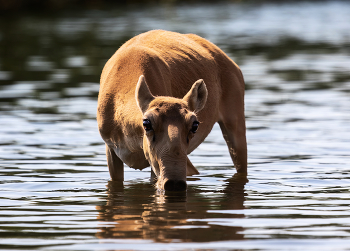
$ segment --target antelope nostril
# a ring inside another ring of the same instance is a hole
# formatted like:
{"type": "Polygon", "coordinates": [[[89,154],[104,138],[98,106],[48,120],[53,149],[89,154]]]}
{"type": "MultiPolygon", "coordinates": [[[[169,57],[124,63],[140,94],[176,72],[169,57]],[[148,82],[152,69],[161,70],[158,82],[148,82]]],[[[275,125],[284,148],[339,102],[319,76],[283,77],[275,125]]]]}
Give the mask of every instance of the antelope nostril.
{"type": "Polygon", "coordinates": [[[187,189],[187,185],[185,181],[181,180],[168,180],[164,185],[164,190],[167,191],[185,191],[187,189]]]}

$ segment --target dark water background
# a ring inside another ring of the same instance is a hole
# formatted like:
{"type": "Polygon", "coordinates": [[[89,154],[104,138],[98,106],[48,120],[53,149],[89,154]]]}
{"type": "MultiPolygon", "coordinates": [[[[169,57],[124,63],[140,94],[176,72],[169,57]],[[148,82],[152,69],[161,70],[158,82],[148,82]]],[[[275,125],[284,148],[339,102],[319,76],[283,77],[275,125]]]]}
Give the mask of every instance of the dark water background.
{"type": "Polygon", "coordinates": [[[11,250],[242,250],[350,250],[350,3],[345,1],[320,2],[256,3],[234,3],[150,6],[104,10],[88,10],[38,14],[28,13],[0,16],[0,249],[11,250]],[[124,187],[109,181],[103,142],[99,135],[95,118],[100,75],[103,65],[122,43],[133,36],[151,29],[163,29],[200,35],[215,43],[240,65],[246,80],[246,109],[249,158],[249,183],[244,185],[231,178],[235,171],[219,129],[216,125],[206,141],[189,157],[201,173],[188,179],[189,188],[186,196],[164,195],[156,192],[149,182],[150,168],[139,172],[126,167],[124,187]]]}

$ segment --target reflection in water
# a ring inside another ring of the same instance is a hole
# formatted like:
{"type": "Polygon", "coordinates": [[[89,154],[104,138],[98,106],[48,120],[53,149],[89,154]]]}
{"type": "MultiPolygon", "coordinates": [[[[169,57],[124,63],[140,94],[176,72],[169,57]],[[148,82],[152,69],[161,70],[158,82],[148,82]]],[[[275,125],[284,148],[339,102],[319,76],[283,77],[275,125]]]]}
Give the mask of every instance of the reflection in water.
{"type": "Polygon", "coordinates": [[[235,214],[210,213],[208,210],[235,210],[244,208],[243,203],[245,199],[244,187],[245,183],[234,178],[229,179],[223,191],[218,191],[205,192],[198,188],[192,187],[188,188],[187,194],[163,194],[155,192],[154,187],[148,183],[135,183],[124,187],[122,183],[116,182],[108,182],[108,198],[105,206],[96,206],[99,213],[98,219],[104,223],[108,223],[112,222],[112,225],[103,227],[97,234],[97,238],[150,239],[156,242],[171,242],[175,241],[190,242],[201,242],[227,240],[239,240],[244,239],[243,228],[239,226],[229,226],[214,224],[210,224],[210,219],[221,218],[245,218],[244,214],[239,213],[235,214]]]}

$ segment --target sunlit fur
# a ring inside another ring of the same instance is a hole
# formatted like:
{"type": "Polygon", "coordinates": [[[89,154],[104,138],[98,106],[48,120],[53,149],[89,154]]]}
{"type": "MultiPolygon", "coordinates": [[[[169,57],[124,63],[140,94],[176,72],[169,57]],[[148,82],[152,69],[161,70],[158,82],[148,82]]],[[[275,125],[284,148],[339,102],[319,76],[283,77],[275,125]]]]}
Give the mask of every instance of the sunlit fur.
{"type": "Polygon", "coordinates": [[[244,82],[242,74],[238,66],[223,52],[215,45],[196,35],[156,30],[141,34],[131,39],[121,46],[106,64],[102,72],[97,117],[100,134],[106,143],[106,151],[109,170],[112,180],[123,180],[123,162],[134,169],[142,169],[151,165],[158,178],[157,186],[162,189],[166,179],[186,179],[186,175],[199,173],[187,157],[205,138],[211,130],[215,122],[218,122],[228,146],[231,157],[238,172],[247,175],[247,153],[245,131],[244,100],[244,82]],[[147,135],[143,127],[143,120],[145,116],[150,117],[154,126],[154,135],[147,135]],[[193,118],[200,122],[198,131],[193,135],[189,135],[193,118]]]}

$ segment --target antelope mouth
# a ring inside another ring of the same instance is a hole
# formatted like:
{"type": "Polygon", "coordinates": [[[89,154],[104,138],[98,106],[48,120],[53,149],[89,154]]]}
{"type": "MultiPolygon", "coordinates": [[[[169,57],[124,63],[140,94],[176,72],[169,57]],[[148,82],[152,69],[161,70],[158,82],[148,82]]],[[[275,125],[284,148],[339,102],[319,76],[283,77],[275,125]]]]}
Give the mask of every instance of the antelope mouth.
{"type": "Polygon", "coordinates": [[[176,192],[181,192],[186,191],[187,187],[187,185],[186,181],[180,180],[167,180],[164,184],[164,189],[165,191],[176,192]]]}

